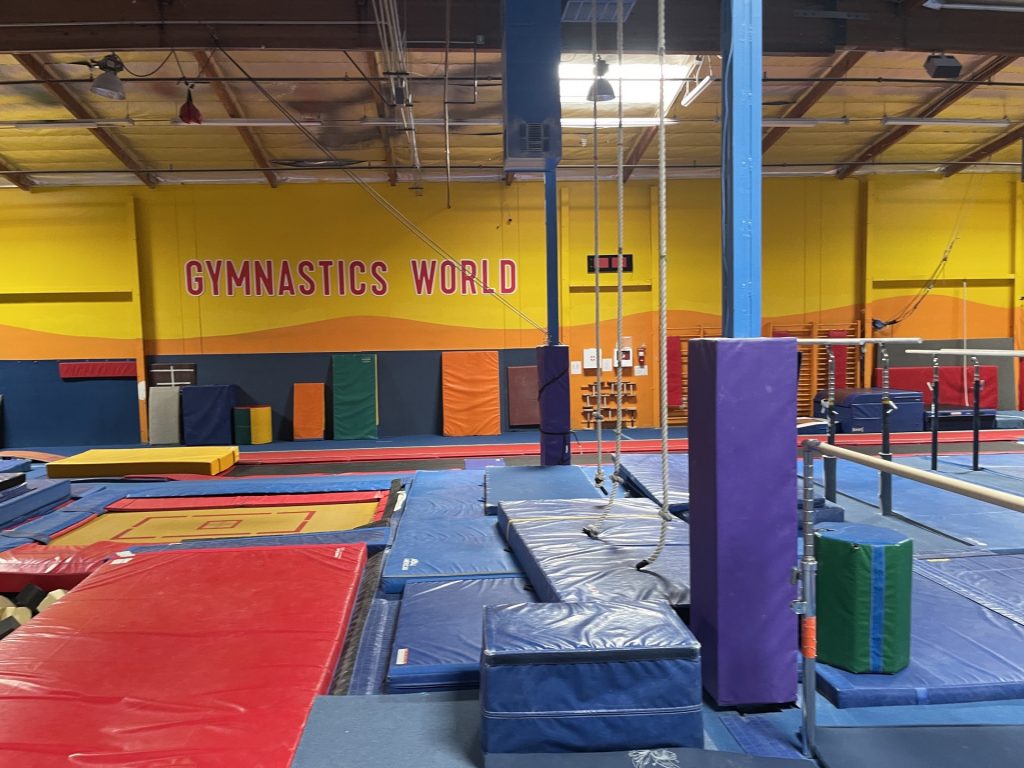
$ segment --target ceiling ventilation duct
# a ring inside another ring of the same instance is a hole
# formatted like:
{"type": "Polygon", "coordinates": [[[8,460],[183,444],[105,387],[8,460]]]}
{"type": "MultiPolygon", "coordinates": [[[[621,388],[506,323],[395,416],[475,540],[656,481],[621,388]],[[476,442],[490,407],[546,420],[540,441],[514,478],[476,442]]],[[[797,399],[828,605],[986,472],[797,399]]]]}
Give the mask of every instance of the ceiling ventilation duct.
{"type": "MultiPolygon", "coordinates": [[[[597,22],[614,23],[618,21],[617,16],[618,0],[591,0],[567,0],[562,15],[562,21],[567,22],[590,23],[593,18],[594,8],[596,4],[597,22]]],[[[623,10],[623,22],[627,20],[636,3],[636,0],[622,0],[623,10]]]]}
{"type": "Polygon", "coordinates": [[[505,119],[505,171],[510,172],[540,172],[554,169],[560,161],[562,149],[559,67],[561,52],[561,0],[506,0],[504,10],[503,78],[505,119]]]}
{"type": "Polygon", "coordinates": [[[925,7],[938,10],[963,10],[1023,12],[1024,12],[1024,0],[926,0],[925,7]]]}

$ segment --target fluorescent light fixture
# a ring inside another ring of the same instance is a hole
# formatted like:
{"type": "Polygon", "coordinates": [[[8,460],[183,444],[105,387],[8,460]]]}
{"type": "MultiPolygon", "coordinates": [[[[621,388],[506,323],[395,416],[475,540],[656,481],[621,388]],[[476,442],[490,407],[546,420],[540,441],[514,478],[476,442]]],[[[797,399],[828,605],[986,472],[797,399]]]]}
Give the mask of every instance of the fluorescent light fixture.
{"type": "Polygon", "coordinates": [[[847,125],[850,118],[842,117],[836,118],[763,118],[762,122],[763,127],[772,128],[809,128],[818,127],[824,125],[847,125]]]}
{"type": "Polygon", "coordinates": [[[0,121],[0,128],[10,128],[23,130],[54,129],[65,129],[128,126],[134,125],[134,121],[130,118],[113,118],[109,119],[66,119],[44,120],[14,120],[0,121]]]}
{"type": "Polygon", "coordinates": [[[681,101],[682,107],[688,107],[695,102],[698,97],[710,86],[713,81],[712,75],[708,74],[702,79],[691,89],[685,93],[681,101]]]}
{"type": "Polygon", "coordinates": [[[978,127],[1007,128],[1012,126],[1013,122],[1008,119],[978,119],[956,118],[944,118],[882,117],[882,124],[888,126],[913,126],[936,127],[978,127]]]}
{"type": "MultiPolygon", "coordinates": [[[[295,123],[291,120],[275,118],[271,119],[233,118],[225,119],[204,119],[202,123],[186,123],[179,119],[168,121],[148,121],[144,124],[159,125],[166,125],[198,127],[227,127],[231,128],[244,127],[263,128],[276,127],[295,127],[295,123]]],[[[322,120],[304,119],[297,120],[298,124],[304,127],[322,127],[322,120]]]]}
{"type": "MultiPolygon", "coordinates": [[[[502,128],[503,122],[498,119],[453,119],[448,122],[449,127],[502,128]]],[[[623,127],[630,128],[655,127],[659,125],[659,119],[655,117],[623,117],[623,127]]],[[[594,119],[590,117],[563,117],[560,124],[564,128],[589,129],[594,128],[594,119]]],[[[365,126],[386,127],[402,127],[402,123],[398,120],[386,118],[365,118],[358,122],[365,126]]],[[[597,118],[597,128],[602,129],[618,128],[618,117],[603,116],[597,118]]],[[[416,128],[429,127],[444,127],[444,120],[439,118],[421,118],[416,120],[416,128]]],[[[666,118],[665,125],[674,125],[679,123],[677,119],[666,118]]],[[[238,121],[233,121],[232,125],[237,125],[238,121]]]]}
{"type": "MultiPolygon", "coordinates": [[[[624,128],[657,127],[660,119],[656,117],[624,117],[622,123],[624,128]]],[[[594,118],[584,118],[562,117],[561,122],[562,128],[583,128],[590,129],[595,126],[594,118]]],[[[617,128],[619,124],[617,117],[597,117],[596,124],[597,129],[606,129],[617,128]]],[[[665,125],[673,125],[679,122],[675,119],[665,118],[665,125]]]]}
{"type": "MultiPolygon", "coordinates": [[[[624,63],[620,71],[617,63],[610,61],[606,79],[617,91],[623,105],[658,105],[660,88],[661,67],[657,64],[624,63]]],[[[561,100],[562,104],[593,104],[586,98],[595,81],[593,62],[574,61],[560,63],[559,69],[561,100]]],[[[690,75],[691,65],[665,65],[665,107],[671,105],[677,97],[682,87],[682,81],[690,75]]]]}
{"type": "Polygon", "coordinates": [[[926,0],[924,7],[940,10],[964,10],[997,11],[1024,12],[1024,0],[989,0],[970,2],[964,2],[960,0],[926,0]]]}

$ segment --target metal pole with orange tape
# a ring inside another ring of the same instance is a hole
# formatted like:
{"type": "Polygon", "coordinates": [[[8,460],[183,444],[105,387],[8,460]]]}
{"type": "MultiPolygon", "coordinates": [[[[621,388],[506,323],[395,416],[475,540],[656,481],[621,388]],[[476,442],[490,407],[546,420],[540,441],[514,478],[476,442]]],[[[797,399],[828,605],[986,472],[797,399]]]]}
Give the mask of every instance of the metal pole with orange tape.
{"type": "Polygon", "coordinates": [[[815,746],[816,708],[816,581],[817,562],[815,556],[813,515],[814,511],[814,448],[805,442],[803,449],[802,503],[803,531],[803,550],[797,574],[800,586],[799,597],[793,608],[800,616],[800,640],[803,669],[802,682],[802,749],[805,756],[813,758],[815,746]]]}

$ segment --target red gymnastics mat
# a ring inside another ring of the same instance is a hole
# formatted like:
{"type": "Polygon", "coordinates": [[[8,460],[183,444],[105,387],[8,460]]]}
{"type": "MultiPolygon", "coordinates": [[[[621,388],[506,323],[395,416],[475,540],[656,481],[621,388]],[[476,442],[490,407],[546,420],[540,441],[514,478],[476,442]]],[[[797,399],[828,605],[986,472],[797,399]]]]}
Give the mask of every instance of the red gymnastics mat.
{"type": "Polygon", "coordinates": [[[366,559],[365,545],[203,550],[155,553],[115,559],[105,564],[59,602],[4,639],[0,661],[0,765],[24,768],[80,766],[189,766],[193,768],[288,768],[314,699],[328,689],[343,644],[366,559]]]}

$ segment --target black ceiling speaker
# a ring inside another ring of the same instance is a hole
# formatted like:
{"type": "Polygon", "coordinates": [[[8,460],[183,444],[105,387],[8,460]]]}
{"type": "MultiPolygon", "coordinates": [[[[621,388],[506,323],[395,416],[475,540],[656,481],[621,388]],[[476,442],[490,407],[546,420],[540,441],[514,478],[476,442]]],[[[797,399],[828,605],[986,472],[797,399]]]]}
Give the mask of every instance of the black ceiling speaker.
{"type": "Polygon", "coordinates": [[[925,67],[930,77],[934,78],[949,79],[955,79],[960,76],[962,69],[960,62],[954,57],[946,54],[932,54],[926,60],[925,67]]]}

